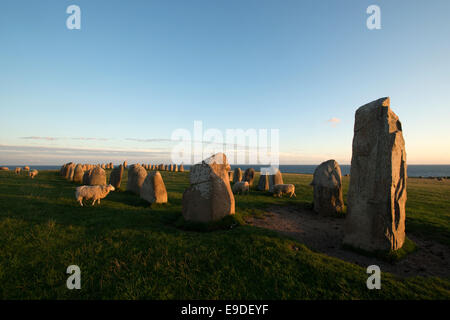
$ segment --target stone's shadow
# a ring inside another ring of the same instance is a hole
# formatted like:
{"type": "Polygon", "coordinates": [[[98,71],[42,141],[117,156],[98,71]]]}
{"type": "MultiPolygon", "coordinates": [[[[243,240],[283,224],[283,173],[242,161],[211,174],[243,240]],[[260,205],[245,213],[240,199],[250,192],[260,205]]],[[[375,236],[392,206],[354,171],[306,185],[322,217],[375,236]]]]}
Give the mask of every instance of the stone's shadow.
{"type": "Polygon", "coordinates": [[[246,220],[251,225],[275,231],[279,233],[290,237],[304,244],[309,248],[315,251],[347,261],[361,266],[365,268],[370,265],[374,264],[380,266],[382,272],[389,272],[404,277],[415,275],[418,276],[427,276],[450,277],[450,254],[443,254],[448,251],[446,246],[430,240],[421,239],[411,235],[407,236],[417,244],[419,250],[408,255],[401,260],[394,264],[384,260],[375,257],[371,257],[352,251],[346,250],[342,245],[344,235],[344,227],[345,219],[338,217],[326,216],[320,215],[311,210],[295,208],[272,207],[263,218],[256,219],[251,217],[246,220]]]}

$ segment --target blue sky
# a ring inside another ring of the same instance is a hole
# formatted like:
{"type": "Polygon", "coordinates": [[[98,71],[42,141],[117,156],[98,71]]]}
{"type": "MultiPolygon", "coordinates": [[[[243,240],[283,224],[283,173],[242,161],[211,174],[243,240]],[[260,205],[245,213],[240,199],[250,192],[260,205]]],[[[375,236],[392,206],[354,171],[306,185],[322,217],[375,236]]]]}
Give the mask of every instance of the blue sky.
{"type": "Polygon", "coordinates": [[[125,159],[142,162],[167,161],[173,144],[168,141],[176,128],[193,129],[194,120],[202,120],[204,128],[280,129],[280,162],[287,164],[315,164],[333,158],[343,164],[350,163],[355,109],[379,97],[390,96],[392,108],[402,121],[409,164],[450,163],[449,121],[450,117],[450,23],[448,19],[450,1],[311,0],[307,1],[244,0],[140,1],[37,1],[3,0],[0,5],[0,164],[58,164],[73,160],[96,162],[125,159]],[[366,8],[372,4],[380,5],[382,30],[366,29],[366,8]],[[68,30],[66,8],[73,3],[81,7],[81,30],[68,30]]]}

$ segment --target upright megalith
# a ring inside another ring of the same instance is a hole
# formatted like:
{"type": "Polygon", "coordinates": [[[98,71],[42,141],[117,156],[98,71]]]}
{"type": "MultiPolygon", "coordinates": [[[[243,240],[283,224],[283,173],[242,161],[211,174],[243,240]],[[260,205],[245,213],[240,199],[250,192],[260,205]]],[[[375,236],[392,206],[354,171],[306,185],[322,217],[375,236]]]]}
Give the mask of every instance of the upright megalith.
{"type": "Polygon", "coordinates": [[[90,174],[89,181],[89,185],[106,185],[106,173],[104,169],[100,166],[96,166],[92,171],[90,174]]]}
{"type": "Polygon", "coordinates": [[[182,164],[180,164],[178,172],[179,171],[180,172],[184,172],[184,165],[182,164]]]}
{"type": "Polygon", "coordinates": [[[250,187],[254,184],[253,183],[255,175],[255,170],[253,168],[249,168],[245,170],[244,174],[243,181],[247,181],[248,182],[250,187]]]}
{"type": "Polygon", "coordinates": [[[73,181],[74,172],[75,168],[76,165],[74,163],[70,163],[72,164],[69,164],[67,168],[66,179],[70,181],[73,181]]]}
{"type": "Polygon", "coordinates": [[[235,213],[235,202],[233,194],[231,190],[228,173],[230,166],[224,153],[218,153],[204,160],[200,163],[193,166],[190,171],[190,186],[183,194],[182,207],[182,212],[185,219],[191,221],[203,222],[216,221],[227,216],[235,213]]]}
{"type": "Polygon", "coordinates": [[[261,173],[259,181],[257,188],[261,191],[268,191],[273,192],[273,186],[279,184],[284,184],[283,180],[282,175],[279,169],[275,167],[270,167],[269,169],[261,170],[261,173]]]}
{"type": "Polygon", "coordinates": [[[369,251],[382,250],[396,250],[402,248],[405,238],[405,205],[407,197],[406,189],[407,171],[405,145],[402,133],[402,126],[397,116],[390,108],[390,98],[383,98],[360,107],[355,113],[355,120],[350,180],[348,195],[348,215],[346,219],[346,232],[343,243],[369,251]]]}
{"type": "Polygon", "coordinates": [[[73,177],[73,181],[78,184],[82,184],[83,180],[84,172],[83,167],[81,164],[77,164],[74,170],[73,177]]]}
{"type": "Polygon", "coordinates": [[[342,178],[340,166],[335,160],[329,160],[322,163],[315,169],[311,185],[314,189],[314,211],[321,214],[328,215],[335,215],[343,212],[344,206],[342,187],[342,178]]]}
{"type": "Polygon", "coordinates": [[[233,181],[234,183],[239,182],[242,180],[242,175],[243,177],[242,170],[239,168],[235,168],[234,170],[233,177],[233,181]]]}
{"type": "Polygon", "coordinates": [[[128,174],[127,191],[130,191],[138,195],[140,195],[140,191],[143,183],[147,175],[147,171],[140,165],[139,164],[130,165],[130,166],[128,170],[128,174]]]}
{"type": "Polygon", "coordinates": [[[72,166],[76,166],[71,162],[70,162],[66,164],[62,167],[61,174],[65,179],[69,180],[70,169],[72,166]]]}
{"type": "Polygon", "coordinates": [[[113,168],[110,175],[110,181],[109,183],[116,189],[114,190],[119,190],[121,184],[124,168],[122,164],[117,167],[113,168]]]}
{"type": "Polygon", "coordinates": [[[85,171],[84,172],[82,182],[83,185],[89,185],[90,183],[90,176],[92,172],[93,169],[89,169],[85,171]]]}
{"type": "Polygon", "coordinates": [[[266,173],[262,173],[262,171],[259,180],[259,182],[257,188],[258,190],[263,191],[269,191],[269,175],[266,171],[266,173]]]}
{"type": "Polygon", "coordinates": [[[143,183],[140,192],[140,197],[145,200],[151,203],[167,203],[168,199],[167,191],[162,177],[159,171],[153,171],[148,174],[143,183]]]}

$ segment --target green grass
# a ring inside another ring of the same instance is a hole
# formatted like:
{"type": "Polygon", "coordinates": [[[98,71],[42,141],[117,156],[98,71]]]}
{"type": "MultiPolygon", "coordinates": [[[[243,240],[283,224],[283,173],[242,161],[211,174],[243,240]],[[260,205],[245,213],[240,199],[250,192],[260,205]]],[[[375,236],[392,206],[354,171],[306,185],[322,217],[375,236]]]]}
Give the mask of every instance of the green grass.
{"type": "MultiPolygon", "coordinates": [[[[112,193],[97,206],[79,207],[74,198],[75,184],[64,180],[54,171],[42,171],[34,180],[8,172],[0,172],[0,298],[7,299],[450,299],[450,279],[411,277],[403,280],[389,273],[382,273],[382,290],[368,290],[366,286],[367,270],[357,265],[311,251],[302,244],[271,231],[241,224],[247,215],[262,216],[268,207],[283,206],[310,208],[313,199],[310,175],[284,174],[284,182],[296,184],[297,199],[277,199],[266,193],[252,190],[250,195],[236,196],[236,217],[224,224],[207,227],[186,224],[181,218],[181,205],[182,193],[188,185],[188,173],[161,172],[169,194],[169,204],[149,206],[137,196],[124,191],[112,193]],[[81,267],[81,290],[67,290],[65,269],[73,263],[81,267]]],[[[438,241],[450,247],[449,209],[450,205],[450,181],[439,181],[408,179],[407,232],[438,241]]],[[[349,180],[344,177],[344,194],[347,190],[349,180]]],[[[126,185],[126,174],[122,188],[126,185]]]]}

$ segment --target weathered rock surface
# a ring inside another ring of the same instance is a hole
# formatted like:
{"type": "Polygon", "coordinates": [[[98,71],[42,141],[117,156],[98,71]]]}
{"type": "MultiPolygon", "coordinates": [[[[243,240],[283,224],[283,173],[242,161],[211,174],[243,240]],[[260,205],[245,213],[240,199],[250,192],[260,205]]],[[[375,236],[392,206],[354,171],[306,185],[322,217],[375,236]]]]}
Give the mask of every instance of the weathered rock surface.
{"type": "Polygon", "coordinates": [[[242,170],[239,168],[235,168],[234,171],[233,177],[233,181],[234,183],[242,181],[243,173],[242,175],[242,170]]]}
{"type": "Polygon", "coordinates": [[[92,172],[93,169],[89,169],[84,172],[83,177],[82,184],[85,185],[89,185],[90,183],[90,176],[92,172]]]}
{"type": "Polygon", "coordinates": [[[194,165],[190,171],[190,187],[186,189],[183,195],[183,207],[182,212],[185,219],[191,221],[203,222],[216,221],[235,213],[235,200],[230,185],[228,174],[230,166],[224,153],[218,153],[203,161],[199,164],[194,165]]]}
{"type": "Polygon", "coordinates": [[[112,169],[110,176],[110,184],[116,189],[114,190],[119,190],[120,188],[121,183],[124,169],[123,165],[119,165],[119,166],[112,169]]]}
{"type": "Polygon", "coordinates": [[[180,164],[178,172],[179,171],[180,172],[184,172],[184,165],[182,164],[180,164]]]}
{"type": "Polygon", "coordinates": [[[342,186],[342,178],[340,166],[335,160],[329,160],[322,163],[315,169],[311,184],[314,188],[314,211],[321,214],[330,215],[338,214],[343,212],[344,206],[342,186]]]}
{"type": "Polygon", "coordinates": [[[72,163],[67,167],[67,172],[66,176],[67,180],[72,181],[73,181],[73,177],[75,168],[76,165],[72,163]]]}
{"type": "Polygon", "coordinates": [[[343,243],[370,251],[379,250],[396,250],[402,248],[405,238],[405,205],[407,197],[406,187],[407,171],[405,145],[402,133],[402,126],[397,116],[390,108],[389,98],[383,98],[360,107],[355,113],[355,120],[349,191],[348,192],[348,214],[346,220],[346,233],[343,243]]]}
{"type": "Polygon", "coordinates": [[[151,203],[167,203],[168,199],[167,191],[162,177],[159,171],[153,171],[148,174],[143,183],[140,192],[140,197],[145,200],[151,203]]]}
{"type": "Polygon", "coordinates": [[[74,170],[73,177],[73,181],[76,183],[81,184],[83,183],[83,179],[84,173],[83,167],[81,164],[77,164],[74,170]]]}
{"type": "Polygon", "coordinates": [[[141,166],[137,164],[135,165],[131,165],[129,168],[128,172],[128,176],[127,191],[130,191],[138,195],[140,195],[140,190],[145,179],[147,175],[147,171],[141,166]]]}
{"type": "Polygon", "coordinates": [[[249,168],[245,170],[244,174],[243,181],[248,181],[250,188],[253,184],[255,174],[255,170],[253,168],[249,168]]]}
{"type": "Polygon", "coordinates": [[[282,175],[278,168],[271,168],[271,170],[269,170],[262,172],[261,173],[257,189],[261,191],[266,191],[273,192],[273,186],[279,184],[283,184],[283,180],[282,175]]]}
{"type": "Polygon", "coordinates": [[[261,191],[269,191],[269,174],[267,173],[261,173],[259,180],[258,186],[257,189],[261,191]]]}
{"type": "Polygon", "coordinates": [[[104,169],[99,166],[96,166],[92,171],[90,174],[89,179],[89,185],[106,185],[106,173],[104,169]]]}

